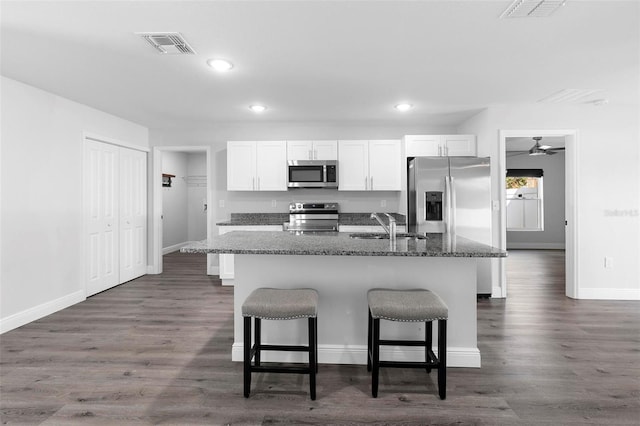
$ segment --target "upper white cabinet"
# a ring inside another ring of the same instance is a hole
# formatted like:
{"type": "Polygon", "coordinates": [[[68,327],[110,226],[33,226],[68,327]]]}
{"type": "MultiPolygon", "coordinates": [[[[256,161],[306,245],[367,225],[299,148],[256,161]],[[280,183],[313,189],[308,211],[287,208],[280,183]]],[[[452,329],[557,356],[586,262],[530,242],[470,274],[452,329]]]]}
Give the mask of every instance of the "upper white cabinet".
{"type": "Polygon", "coordinates": [[[228,141],[227,146],[227,190],[234,191],[287,191],[286,165],[287,157],[287,145],[285,141],[228,141]]]}
{"type": "Polygon", "coordinates": [[[287,141],[287,160],[337,160],[337,140],[331,140],[313,141],[305,140],[303,141],[287,141]]]}
{"type": "Polygon", "coordinates": [[[399,140],[341,140],[338,145],[338,156],[339,182],[338,189],[344,191],[396,191],[401,190],[401,145],[399,140]]]}
{"type": "Polygon", "coordinates": [[[405,152],[407,157],[424,156],[469,156],[473,157],[477,156],[477,152],[476,139],[475,135],[407,135],[405,138],[405,152]]]}

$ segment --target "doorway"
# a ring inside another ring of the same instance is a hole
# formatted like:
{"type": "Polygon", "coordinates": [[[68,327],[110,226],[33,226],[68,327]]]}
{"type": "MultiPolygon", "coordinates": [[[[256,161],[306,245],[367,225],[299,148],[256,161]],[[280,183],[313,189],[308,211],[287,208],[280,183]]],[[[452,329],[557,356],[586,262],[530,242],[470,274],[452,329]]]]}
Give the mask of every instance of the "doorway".
{"type": "MultiPolygon", "coordinates": [[[[565,295],[572,298],[577,298],[577,276],[576,268],[578,256],[577,230],[577,193],[575,189],[577,185],[576,163],[577,153],[577,130],[501,130],[499,142],[500,146],[499,176],[503,177],[501,184],[500,199],[501,208],[500,223],[500,248],[508,249],[507,238],[508,213],[507,208],[507,193],[504,180],[506,176],[510,157],[507,152],[524,151],[521,147],[513,147],[517,143],[525,143],[532,146],[526,149],[527,157],[536,142],[533,138],[539,136],[559,146],[550,146],[563,149],[564,153],[564,218],[555,217],[555,221],[560,220],[559,227],[554,228],[556,233],[560,231],[564,219],[565,279],[565,295]]],[[[509,259],[501,259],[499,264],[500,274],[499,279],[503,297],[507,297],[507,290],[506,263],[509,259]]],[[[557,241],[551,241],[545,242],[540,233],[537,239],[538,248],[560,248],[561,242],[557,241]]],[[[538,231],[544,230],[544,225],[538,231]]],[[[528,245],[533,248],[533,242],[528,245]]],[[[532,207],[534,203],[528,202],[532,207]]],[[[544,220],[543,217],[537,220],[544,220]]]]}
{"type": "MultiPolygon", "coordinates": [[[[178,250],[188,242],[211,238],[212,226],[212,188],[210,184],[212,173],[212,160],[209,146],[169,146],[153,148],[153,174],[152,178],[153,190],[152,240],[151,273],[158,274],[163,271],[163,255],[178,250]]],[[[212,275],[217,274],[216,268],[213,264],[213,255],[207,255],[207,274],[212,275]]]]}

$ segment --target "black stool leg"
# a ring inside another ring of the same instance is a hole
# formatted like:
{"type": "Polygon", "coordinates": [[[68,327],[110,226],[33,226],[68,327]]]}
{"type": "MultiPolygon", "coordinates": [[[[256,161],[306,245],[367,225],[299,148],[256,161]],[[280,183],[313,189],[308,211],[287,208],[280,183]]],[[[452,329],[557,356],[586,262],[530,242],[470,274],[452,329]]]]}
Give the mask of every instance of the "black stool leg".
{"type": "Polygon", "coordinates": [[[260,367],[261,359],[261,318],[256,317],[254,321],[255,325],[254,336],[255,358],[255,365],[260,367]]]}
{"type": "Polygon", "coordinates": [[[308,321],[309,337],[309,372],[310,392],[310,396],[311,400],[316,400],[316,373],[317,369],[316,348],[316,318],[309,317],[308,321]]]}
{"type": "MultiPolygon", "coordinates": [[[[430,351],[432,347],[432,323],[433,322],[429,321],[425,323],[425,362],[430,363],[433,361],[430,354],[430,351]]],[[[427,373],[431,373],[431,368],[429,365],[426,369],[427,373]]]]}
{"type": "Polygon", "coordinates": [[[447,320],[438,320],[438,381],[439,395],[441,400],[446,399],[446,369],[447,347],[446,341],[447,339],[447,320]]]}
{"type": "Polygon", "coordinates": [[[244,397],[248,398],[250,393],[251,379],[251,317],[244,317],[244,360],[243,364],[244,370],[244,397]]]}
{"type": "Polygon", "coordinates": [[[315,364],[316,374],[318,371],[318,359],[317,355],[318,351],[318,339],[317,322],[318,322],[316,317],[314,320],[314,327],[315,339],[314,344],[316,356],[315,359],[315,364]]]}
{"type": "Polygon", "coordinates": [[[377,318],[373,320],[373,343],[372,341],[373,348],[372,371],[372,397],[377,398],[378,391],[379,371],[379,354],[380,326],[380,320],[381,319],[377,318]]]}
{"type": "Polygon", "coordinates": [[[369,309],[368,314],[368,319],[367,342],[367,371],[371,372],[372,368],[372,364],[371,362],[372,354],[372,319],[371,312],[369,309]]]}

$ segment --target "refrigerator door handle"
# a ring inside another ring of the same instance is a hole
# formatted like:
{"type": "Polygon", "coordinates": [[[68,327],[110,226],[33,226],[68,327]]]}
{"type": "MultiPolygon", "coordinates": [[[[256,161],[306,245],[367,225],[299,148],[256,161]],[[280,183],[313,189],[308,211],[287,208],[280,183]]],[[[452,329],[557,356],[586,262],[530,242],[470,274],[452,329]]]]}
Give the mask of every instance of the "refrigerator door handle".
{"type": "Polygon", "coordinates": [[[451,233],[455,233],[456,229],[456,211],[457,205],[456,201],[457,197],[456,196],[456,186],[454,178],[450,176],[450,189],[451,193],[450,195],[451,199],[450,210],[451,214],[450,221],[450,228],[451,233]]]}
{"type": "Polygon", "coordinates": [[[450,226],[451,224],[451,185],[449,176],[445,176],[444,179],[444,212],[444,233],[449,234],[451,230],[450,226]]]}

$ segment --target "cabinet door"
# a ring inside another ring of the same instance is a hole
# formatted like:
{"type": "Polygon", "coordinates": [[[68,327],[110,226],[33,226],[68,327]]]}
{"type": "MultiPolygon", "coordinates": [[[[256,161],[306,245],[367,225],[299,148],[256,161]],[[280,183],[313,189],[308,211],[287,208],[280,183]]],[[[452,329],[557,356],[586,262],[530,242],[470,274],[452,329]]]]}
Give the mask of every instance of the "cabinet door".
{"type": "Polygon", "coordinates": [[[120,253],[119,282],[125,282],[146,274],[147,240],[147,170],[146,166],[147,156],[145,152],[124,148],[120,148],[119,184],[120,192],[119,198],[120,204],[120,234],[119,249],[120,253]]]}
{"type": "Polygon", "coordinates": [[[475,157],[477,156],[476,139],[474,135],[444,135],[442,138],[442,144],[444,151],[444,155],[451,156],[468,156],[475,157]]]}
{"type": "Polygon", "coordinates": [[[261,141],[256,143],[256,189],[260,191],[287,191],[287,143],[284,141],[261,141]]]}
{"type": "Polygon", "coordinates": [[[369,189],[369,141],[363,140],[353,140],[349,141],[338,141],[338,180],[339,178],[338,190],[347,191],[361,191],[369,189]]]}
{"type": "Polygon", "coordinates": [[[87,224],[85,239],[85,265],[87,288],[87,296],[98,293],[119,284],[119,198],[118,147],[103,143],[86,140],[84,150],[84,205],[87,224]]]}
{"type": "Polygon", "coordinates": [[[437,135],[409,135],[405,137],[405,149],[407,157],[428,156],[440,156],[444,155],[441,148],[441,136],[437,135]]]}
{"type": "Polygon", "coordinates": [[[255,173],[256,167],[256,142],[246,141],[229,141],[227,144],[227,190],[234,191],[251,191],[256,189],[256,177],[255,173]]]}
{"type": "Polygon", "coordinates": [[[369,189],[380,191],[392,191],[401,190],[401,146],[399,140],[375,140],[369,142],[369,189]]]}
{"type": "Polygon", "coordinates": [[[314,160],[337,160],[338,156],[337,149],[337,140],[327,140],[325,141],[314,141],[313,146],[312,155],[314,160]]]}
{"type": "Polygon", "coordinates": [[[287,160],[309,160],[313,159],[313,141],[287,141],[287,160]]]}

